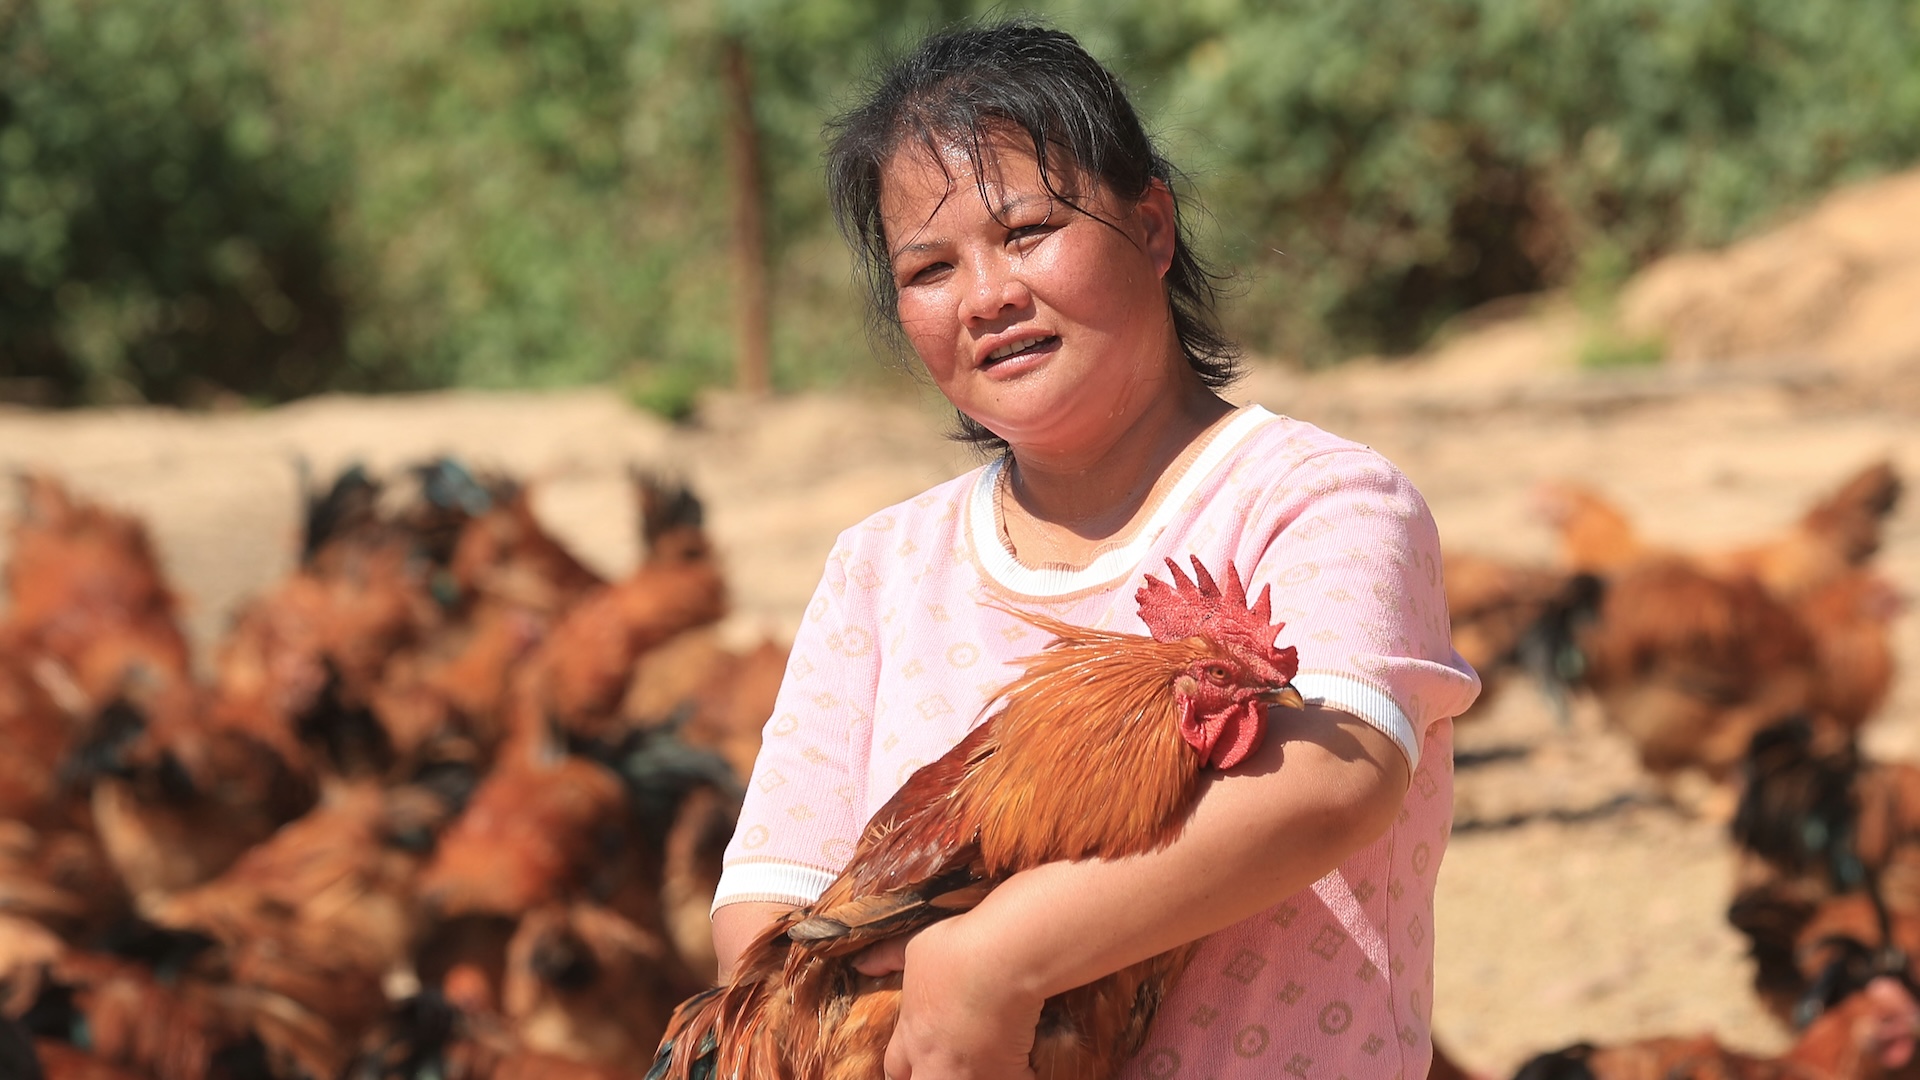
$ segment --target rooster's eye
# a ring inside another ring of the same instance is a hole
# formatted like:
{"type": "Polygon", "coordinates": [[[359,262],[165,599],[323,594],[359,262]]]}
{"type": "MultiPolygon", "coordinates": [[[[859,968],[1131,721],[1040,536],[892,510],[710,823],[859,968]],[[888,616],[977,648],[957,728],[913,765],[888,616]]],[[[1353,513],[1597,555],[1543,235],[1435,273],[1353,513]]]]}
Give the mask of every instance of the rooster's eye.
{"type": "Polygon", "coordinates": [[[1207,665],[1204,669],[1204,673],[1207,679],[1217,685],[1223,685],[1228,682],[1229,672],[1225,665],[1214,663],[1207,665]]]}

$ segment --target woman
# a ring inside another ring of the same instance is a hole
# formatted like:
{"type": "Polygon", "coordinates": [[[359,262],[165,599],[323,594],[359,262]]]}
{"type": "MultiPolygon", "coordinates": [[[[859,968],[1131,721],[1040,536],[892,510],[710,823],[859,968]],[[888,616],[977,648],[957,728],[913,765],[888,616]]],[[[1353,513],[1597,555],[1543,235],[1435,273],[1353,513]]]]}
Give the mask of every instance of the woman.
{"type": "Polygon", "coordinates": [[[1190,940],[1206,939],[1129,1070],[1143,1076],[1421,1077],[1428,1066],[1434,877],[1450,819],[1451,718],[1472,702],[1478,680],[1450,648],[1432,518],[1405,478],[1371,451],[1256,407],[1234,408],[1216,393],[1237,374],[1232,350],[1212,324],[1213,284],[1189,252],[1170,178],[1116,81],[1064,33],[1011,23],[936,35],[891,69],[862,106],[837,122],[828,168],[837,213],[873,283],[874,297],[978,443],[1003,449],[991,463],[876,515],[842,535],[799,634],[716,900],[715,936],[723,971],[773,915],[814,898],[839,868],[865,820],[913,770],[960,740],[1021,658],[1043,642],[985,600],[1040,610],[1074,623],[1140,632],[1133,597],[1143,574],[1194,555],[1271,585],[1311,708],[1270,714],[1268,739],[1251,760],[1213,779],[1179,840],[1152,855],[1111,863],[1052,864],[1013,876],[978,907],[866,957],[868,973],[904,970],[903,1011],[886,1059],[892,1080],[1023,1076],[1044,998],[1190,940]]]}

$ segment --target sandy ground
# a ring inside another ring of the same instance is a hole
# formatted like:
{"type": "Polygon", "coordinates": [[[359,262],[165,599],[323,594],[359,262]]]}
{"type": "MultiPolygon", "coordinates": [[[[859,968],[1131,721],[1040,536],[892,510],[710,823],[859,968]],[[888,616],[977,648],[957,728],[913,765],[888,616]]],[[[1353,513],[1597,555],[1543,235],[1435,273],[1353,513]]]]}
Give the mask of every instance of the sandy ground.
{"type": "MultiPolygon", "coordinates": [[[[352,460],[390,469],[440,452],[499,467],[537,484],[541,515],[581,554],[609,573],[635,558],[634,511],[624,477],[631,464],[687,477],[708,502],[713,530],[730,566],[736,608],[728,632],[742,640],[790,633],[835,532],[873,510],[968,466],[967,455],[939,438],[943,417],[921,401],[807,396],[761,404],[715,399],[696,425],[676,428],[630,410],[604,392],[317,400],[270,412],[193,416],[145,410],[66,414],[0,413],[0,468],[56,471],[85,493],[144,515],[190,606],[191,633],[203,648],[218,636],[227,611],[289,568],[302,460],[322,476],[352,460]]],[[[1436,1024],[1443,1040],[1468,1065],[1503,1075],[1531,1053],[1581,1039],[1713,1028],[1733,1044],[1769,1050],[1785,1034],[1756,1008],[1739,941],[1723,922],[1730,872],[1720,827],[1670,810],[1636,769],[1627,746],[1577,709],[1566,727],[1524,686],[1459,735],[1459,829],[1442,871],[1436,1024]]],[[[1541,360],[1541,324],[1480,337],[1421,365],[1357,366],[1317,378],[1261,368],[1240,395],[1377,446],[1407,470],[1430,500],[1449,547],[1545,560],[1550,537],[1527,515],[1532,483],[1552,476],[1587,479],[1618,496],[1651,534],[1678,544],[1711,545],[1759,535],[1795,516],[1798,506],[1862,462],[1891,454],[1908,477],[1920,477],[1920,379],[1864,380],[1801,369],[1581,375],[1541,360]],[[1505,352],[1500,333],[1535,335],[1505,352]]],[[[1869,744],[1882,756],[1920,757],[1920,625],[1900,627],[1904,675],[1869,744]]],[[[1884,567],[1906,590],[1920,592],[1920,499],[1909,499],[1892,523],[1884,567]]]]}

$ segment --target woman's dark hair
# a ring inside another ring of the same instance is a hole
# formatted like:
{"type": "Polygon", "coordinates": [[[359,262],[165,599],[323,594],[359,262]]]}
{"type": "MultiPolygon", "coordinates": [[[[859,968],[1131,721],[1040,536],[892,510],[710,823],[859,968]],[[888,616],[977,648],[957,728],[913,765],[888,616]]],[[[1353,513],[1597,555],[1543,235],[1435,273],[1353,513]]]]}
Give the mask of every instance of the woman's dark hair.
{"type": "MultiPolygon", "coordinates": [[[[879,73],[861,104],[830,122],[826,169],[830,203],[865,279],[875,325],[898,344],[897,294],[879,206],[882,169],[902,146],[917,142],[937,158],[942,144],[964,145],[983,185],[987,141],[994,135],[1022,131],[1031,142],[1042,182],[1053,197],[1094,217],[1078,196],[1055,187],[1056,155],[1064,155],[1069,174],[1095,179],[1118,199],[1137,203],[1157,179],[1173,191],[1176,171],[1154,146],[1116,78],[1065,32],[1025,23],[1007,22],[950,30],[929,37],[879,73]]],[[[1239,351],[1218,326],[1219,277],[1196,257],[1175,195],[1175,253],[1165,277],[1174,329],[1188,363],[1208,387],[1220,389],[1240,377],[1239,351]]],[[[956,438],[984,447],[1003,443],[982,425],[962,413],[956,438]]]]}

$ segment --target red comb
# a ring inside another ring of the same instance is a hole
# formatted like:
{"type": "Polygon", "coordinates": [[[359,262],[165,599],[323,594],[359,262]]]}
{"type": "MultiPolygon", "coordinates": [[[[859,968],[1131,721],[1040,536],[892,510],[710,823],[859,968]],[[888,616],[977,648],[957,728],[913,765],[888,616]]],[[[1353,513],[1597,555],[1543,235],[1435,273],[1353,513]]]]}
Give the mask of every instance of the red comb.
{"type": "Polygon", "coordinates": [[[1169,643],[1200,635],[1253,655],[1278,669],[1283,678],[1290,678],[1298,666],[1295,648],[1275,649],[1273,642],[1284,623],[1271,625],[1271,584],[1264,587],[1257,601],[1248,606],[1245,588],[1235,565],[1228,563],[1224,589],[1220,587],[1196,555],[1190,559],[1196,576],[1191,580],[1171,558],[1165,560],[1175,584],[1170,585],[1150,575],[1136,595],[1140,617],[1156,640],[1169,643]]]}

